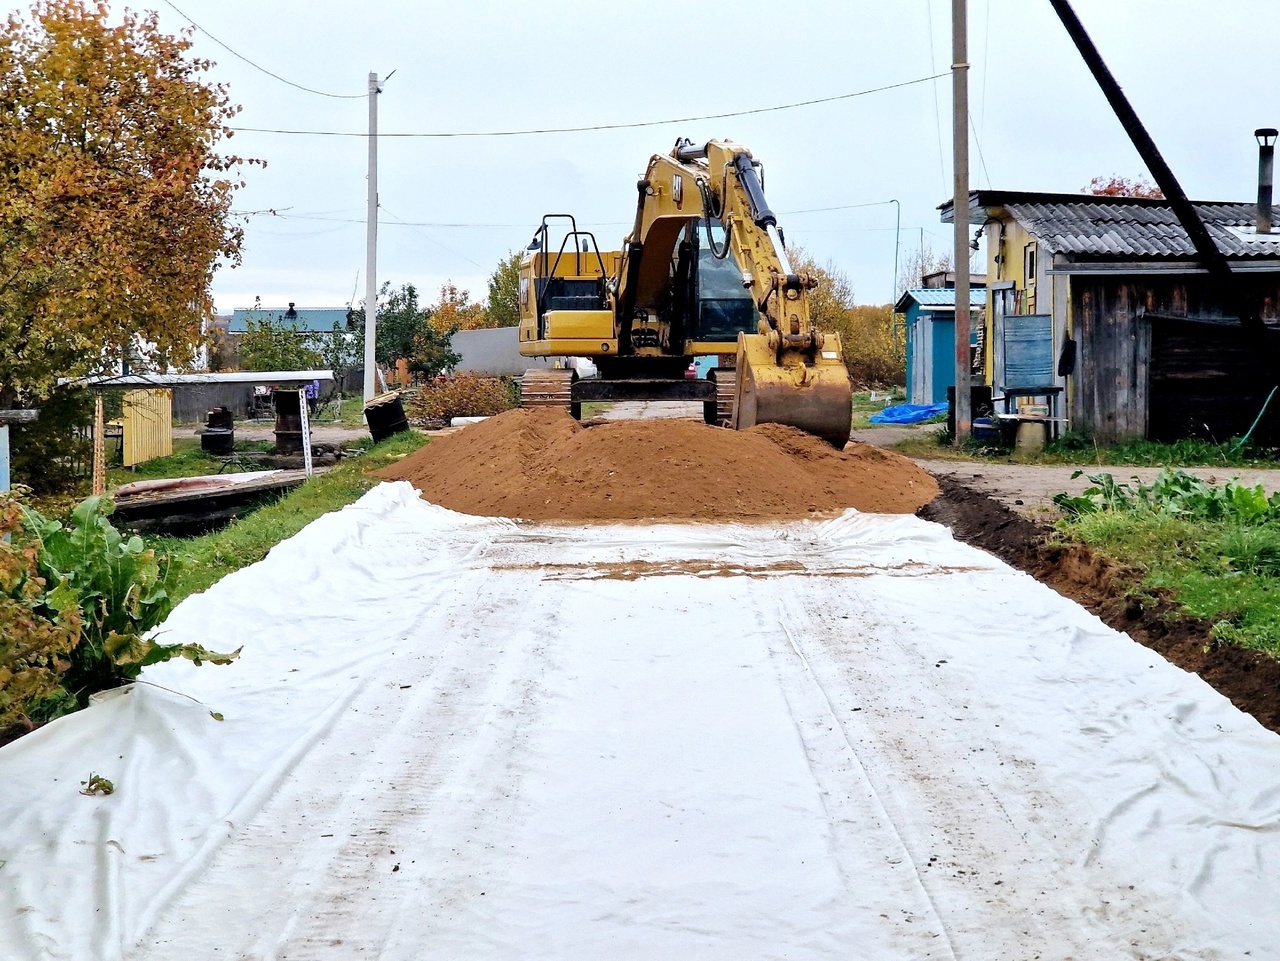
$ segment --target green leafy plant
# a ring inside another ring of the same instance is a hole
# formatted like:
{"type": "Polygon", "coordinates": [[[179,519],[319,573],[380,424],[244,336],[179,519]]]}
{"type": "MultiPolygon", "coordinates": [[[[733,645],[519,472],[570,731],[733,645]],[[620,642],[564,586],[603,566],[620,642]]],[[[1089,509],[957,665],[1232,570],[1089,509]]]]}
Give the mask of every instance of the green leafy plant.
{"type": "Polygon", "coordinates": [[[106,796],[114,793],[115,787],[112,781],[95,773],[91,773],[87,781],[80,782],[82,786],[80,793],[86,796],[106,796]]]}
{"type": "Polygon", "coordinates": [[[57,586],[50,597],[63,606],[73,599],[82,617],[81,642],[70,651],[61,686],[83,707],[90,695],[136,678],[144,667],[182,656],[196,663],[228,664],[238,656],[239,650],[224,655],[195,644],[165,644],[150,634],[173,608],[166,584],[172,567],[170,559],[146,547],[140,536],[123,536],[107,519],[114,506],[107,497],[90,497],[74,509],[69,527],[27,510],[24,524],[40,544],[36,556],[40,577],[57,586]]]}
{"type": "Polygon", "coordinates": [[[38,713],[36,706],[55,696],[60,690],[60,673],[69,666],[68,657],[79,641],[81,621],[80,609],[74,598],[64,591],[47,592],[45,580],[38,573],[36,545],[22,540],[21,511],[16,501],[10,498],[0,504],[0,590],[0,731],[18,725],[30,725],[32,713],[38,713]]]}
{"type": "Polygon", "coordinates": [[[270,371],[293,370],[310,370],[318,367],[322,361],[321,353],[313,343],[314,338],[296,322],[277,319],[265,313],[260,316],[250,316],[246,321],[246,329],[240,338],[238,350],[242,366],[247,370],[270,371]]]}
{"type": "MultiPolygon", "coordinates": [[[[1280,519],[1280,494],[1267,495],[1262,485],[1246,486],[1234,480],[1222,485],[1213,484],[1181,470],[1164,469],[1149,485],[1132,478],[1133,484],[1117,482],[1110,473],[1088,474],[1087,478],[1092,485],[1079,495],[1071,495],[1064,492],[1055,495],[1054,501],[1069,517],[1106,510],[1144,510],[1199,519],[1228,519],[1251,523],[1280,519]]],[[[1084,471],[1075,471],[1071,479],[1079,478],[1084,471]]]]}

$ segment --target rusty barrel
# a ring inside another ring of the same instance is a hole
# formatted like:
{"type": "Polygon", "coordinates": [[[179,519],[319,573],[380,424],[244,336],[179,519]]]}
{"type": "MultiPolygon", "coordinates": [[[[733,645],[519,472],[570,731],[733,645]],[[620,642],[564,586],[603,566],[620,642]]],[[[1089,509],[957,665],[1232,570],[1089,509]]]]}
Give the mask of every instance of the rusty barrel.
{"type": "Polygon", "coordinates": [[[364,416],[374,442],[380,442],[398,433],[408,431],[409,427],[399,392],[392,391],[373,397],[364,406],[364,416]]]}

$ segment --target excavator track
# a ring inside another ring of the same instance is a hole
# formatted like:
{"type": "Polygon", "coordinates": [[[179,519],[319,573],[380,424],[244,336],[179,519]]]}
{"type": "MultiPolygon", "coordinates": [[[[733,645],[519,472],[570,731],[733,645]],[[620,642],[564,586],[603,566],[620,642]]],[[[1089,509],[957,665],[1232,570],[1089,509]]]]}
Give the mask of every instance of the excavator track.
{"type": "Polygon", "coordinates": [[[704,421],[709,425],[728,426],[732,422],[736,385],[736,369],[725,367],[721,367],[712,370],[707,377],[714,382],[716,389],[716,401],[704,403],[704,421]]]}
{"type": "Polygon", "coordinates": [[[572,401],[572,384],[577,378],[577,372],[570,369],[530,369],[525,372],[520,381],[520,407],[525,408],[557,408],[567,412],[576,419],[581,418],[581,404],[572,401]]]}

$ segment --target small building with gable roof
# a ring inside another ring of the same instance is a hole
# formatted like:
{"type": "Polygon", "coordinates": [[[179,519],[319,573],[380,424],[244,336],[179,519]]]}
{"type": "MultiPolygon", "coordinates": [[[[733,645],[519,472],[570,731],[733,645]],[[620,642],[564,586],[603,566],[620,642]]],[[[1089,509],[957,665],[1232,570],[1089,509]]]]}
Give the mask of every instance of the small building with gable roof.
{"type": "MultiPolygon", "coordinates": [[[[1194,208],[1232,271],[1229,285],[1212,278],[1167,200],[1015,191],[981,190],[969,194],[966,216],[987,240],[987,302],[983,320],[985,351],[975,383],[989,385],[998,408],[1005,388],[1052,390],[1062,397],[1061,411],[1070,427],[1106,444],[1141,437],[1164,442],[1194,436],[1221,442],[1246,434],[1257,419],[1255,440],[1280,444],[1280,396],[1267,401],[1280,382],[1280,234],[1256,234],[1256,204],[1243,202],[1193,202],[1194,208]],[[1245,301],[1259,320],[1246,326],[1238,316],[1245,301]]],[[[943,222],[953,222],[953,202],[941,206],[943,222]]]]}

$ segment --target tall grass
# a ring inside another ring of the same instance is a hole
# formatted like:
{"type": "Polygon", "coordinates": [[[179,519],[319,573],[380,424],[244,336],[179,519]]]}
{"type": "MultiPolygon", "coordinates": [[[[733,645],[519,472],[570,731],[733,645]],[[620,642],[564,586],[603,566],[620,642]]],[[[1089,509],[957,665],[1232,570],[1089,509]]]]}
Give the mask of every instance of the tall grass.
{"type": "Polygon", "coordinates": [[[1165,471],[1150,485],[1116,483],[1110,475],[1091,475],[1094,486],[1082,496],[1059,495],[1057,501],[1069,515],[1060,525],[1062,533],[1142,572],[1144,586],[1171,590],[1187,613],[1212,623],[1215,641],[1259,649],[1280,657],[1280,494],[1268,498],[1261,488],[1237,484],[1213,485],[1180,471],[1165,471]]]}

